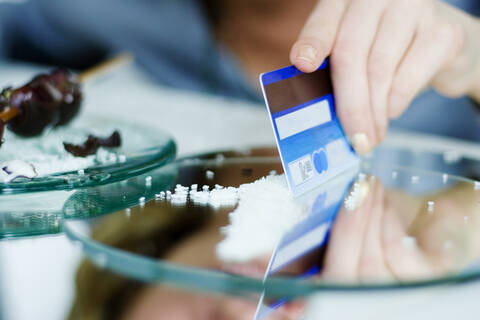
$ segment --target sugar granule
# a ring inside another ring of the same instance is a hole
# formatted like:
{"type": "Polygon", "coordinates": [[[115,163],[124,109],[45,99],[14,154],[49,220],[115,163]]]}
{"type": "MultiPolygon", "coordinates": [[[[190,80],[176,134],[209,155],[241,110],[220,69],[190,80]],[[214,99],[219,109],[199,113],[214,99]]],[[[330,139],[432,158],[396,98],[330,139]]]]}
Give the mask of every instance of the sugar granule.
{"type": "Polygon", "coordinates": [[[432,213],[434,211],[434,207],[435,205],[434,201],[428,201],[427,204],[427,208],[428,212],[432,213]]]}
{"type": "Polygon", "coordinates": [[[474,184],[474,189],[475,191],[479,191],[480,189],[480,181],[475,181],[474,184]]]}
{"type": "Polygon", "coordinates": [[[151,176],[147,176],[145,179],[145,184],[148,188],[149,187],[152,185],[152,178],[151,176]]]}
{"type": "Polygon", "coordinates": [[[210,170],[207,170],[205,173],[207,179],[212,180],[214,177],[214,172],[210,170]]]}
{"type": "Polygon", "coordinates": [[[449,178],[448,174],[443,174],[442,176],[442,180],[445,185],[448,181],[448,177],[449,178]]]}

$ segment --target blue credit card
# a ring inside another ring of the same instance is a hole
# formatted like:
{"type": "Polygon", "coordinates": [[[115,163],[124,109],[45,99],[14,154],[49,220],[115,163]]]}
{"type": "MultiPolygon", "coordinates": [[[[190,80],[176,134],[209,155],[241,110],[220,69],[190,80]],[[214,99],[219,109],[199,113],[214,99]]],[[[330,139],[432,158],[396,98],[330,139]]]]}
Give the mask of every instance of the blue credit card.
{"type": "Polygon", "coordinates": [[[282,163],[289,187],[294,196],[301,195],[344,171],[356,163],[358,159],[353,149],[346,138],[336,115],[329,65],[327,59],[316,72],[305,74],[293,66],[287,67],[260,75],[260,81],[266,105],[269,113],[282,163]]]}

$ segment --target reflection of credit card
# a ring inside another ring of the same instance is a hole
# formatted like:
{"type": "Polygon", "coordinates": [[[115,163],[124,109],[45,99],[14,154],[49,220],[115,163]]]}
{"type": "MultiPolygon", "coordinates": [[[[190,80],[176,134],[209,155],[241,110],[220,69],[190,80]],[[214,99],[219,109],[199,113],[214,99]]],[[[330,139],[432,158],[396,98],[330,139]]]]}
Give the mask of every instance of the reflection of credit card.
{"type": "MultiPolygon", "coordinates": [[[[355,166],[326,183],[297,198],[296,201],[309,208],[309,213],[305,220],[301,221],[285,233],[277,245],[272,255],[264,277],[264,283],[268,282],[269,277],[273,275],[286,276],[296,279],[305,279],[314,276],[322,270],[323,265],[322,260],[323,250],[327,243],[329,235],[338,211],[341,206],[346,194],[358,172],[359,167],[355,166]]],[[[264,319],[288,302],[288,298],[274,299],[269,298],[269,293],[267,289],[261,296],[254,319],[259,320],[264,319]]]]}
{"type": "Polygon", "coordinates": [[[309,190],[340,173],[357,162],[357,158],[346,138],[336,116],[328,60],[326,60],[317,71],[307,74],[300,71],[293,66],[262,74],[260,80],[265,100],[270,116],[283,166],[291,192],[296,196],[309,190]]]}

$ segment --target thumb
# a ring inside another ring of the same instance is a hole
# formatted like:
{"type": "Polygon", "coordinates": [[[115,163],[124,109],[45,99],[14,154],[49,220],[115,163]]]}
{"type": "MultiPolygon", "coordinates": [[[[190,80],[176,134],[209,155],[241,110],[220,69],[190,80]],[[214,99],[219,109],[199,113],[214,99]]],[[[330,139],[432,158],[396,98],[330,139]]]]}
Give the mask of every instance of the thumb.
{"type": "Polygon", "coordinates": [[[290,51],[290,62],[300,70],[308,73],[316,70],[330,53],[333,47],[338,30],[344,13],[347,7],[348,0],[320,0],[308,19],[301,32],[297,40],[290,51]]]}

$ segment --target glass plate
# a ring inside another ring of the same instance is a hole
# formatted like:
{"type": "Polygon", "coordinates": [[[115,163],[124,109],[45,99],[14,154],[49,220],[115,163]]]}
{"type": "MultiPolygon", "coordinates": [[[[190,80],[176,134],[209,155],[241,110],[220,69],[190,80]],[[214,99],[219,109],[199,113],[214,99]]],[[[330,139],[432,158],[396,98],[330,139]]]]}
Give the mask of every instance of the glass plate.
{"type": "MultiPolygon", "coordinates": [[[[97,192],[103,188],[93,188],[134,177],[170,162],[175,157],[176,147],[171,137],[161,131],[143,126],[137,126],[114,120],[96,119],[84,119],[68,128],[52,131],[48,135],[59,135],[47,138],[55,140],[53,144],[61,144],[64,139],[82,139],[89,133],[107,135],[118,128],[122,137],[122,146],[114,152],[118,155],[125,156],[125,161],[91,166],[82,170],[59,172],[29,180],[17,181],[10,183],[0,183],[0,239],[24,237],[59,233],[62,229],[63,206],[67,207],[66,212],[72,212],[71,207],[80,200],[91,192],[97,192]]],[[[80,211],[84,215],[95,212],[110,210],[96,203],[81,202],[81,207],[74,213],[75,217],[80,211]],[[89,205],[93,206],[88,211],[84,208],[89,205]]],[[[129,180],[132,195],[128,199],[127,194],[114,208],[118,210],[133,205],[129,199],[133,196],[137,197],[136,188],[131,183],[137,180],[133,178],[129,180]]],[[[25,143],[29,146],[35,147],[36,141],[15,138],[5,143],[25,143]]],[[[47,149],[46,153],[55,154],[55,148],[47,149]]],[[[112,206],[114,197],[107,202],[112,206]]],[[[95,196],[97,202],[101,197],[95,196]]]]}
{"type": "Polygon", "coordinates": [[[17,159],[31,163],[45,174],[29,180],[20,178],[8,183],[0,182],[0,194],[13,194],[57,190],[70,190],[103,185],[135,176],[164,164],[175,158],[176,146],[171,136],[159,130],[114,119],[93,118],[80,116],[76,121],[67,127],[51,130],[40,137],[32,138],[23,138],[16,136],[9,132],[6,133],[4,146],[0,150],[0,163],[17,159]],[[103,137],[109,135],[115,130],[119,130],[122,141],[121,147],[108,151],[102,148],[94,155],[87,158],[76,158],[68,154],[63,148],[63,142],[82,143],[90,133],[103,137]]]}
{"type": "Polygon", "coordinates": [[[274,149],[251,150],[213,154],[181,160],[134,179],[90,190],[77,201],[74,194],[65,207],[64,233],[102,270],[107,269],[144,282],[173,284],[185,288],[246,296],[263,293],[264,298],[294,298],[322,290],[392,289],[465,281],[478,278],[480,274],[480,186],[478,182],[451,174],[384,163],[385,157],[392,149],[379,150],[371,159],[363,159],[360,167],[332,180],[305,196],[301,204],[308,213],[287,227],[274,219],[262,219],[262,212],[256,212],[255,224],[243,229],[229,245],[224,243],[226,228],[231,222],[229,215],[236,207],[235,203],[219,206],[182,197],[182,186],[207,185],[211,191],[217,185],[238,186],[282,170],[274,149]],[[144,186],[125,202],[133,205],[129,208],[105,214],[118,208],[124,193],[129,194],[130,184],[144,186]],[[85,212],[96,206],[101,208],[96,216],[82,216],[80,208],[84,202],[90,203],[85,212]],[[160,193],[167,190],[173,193],[175,188],[179,197],[160,193]],[[148,179],[152,184],[143,185],[148,179]]]}

